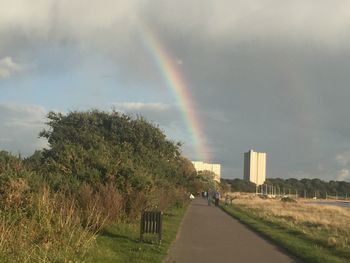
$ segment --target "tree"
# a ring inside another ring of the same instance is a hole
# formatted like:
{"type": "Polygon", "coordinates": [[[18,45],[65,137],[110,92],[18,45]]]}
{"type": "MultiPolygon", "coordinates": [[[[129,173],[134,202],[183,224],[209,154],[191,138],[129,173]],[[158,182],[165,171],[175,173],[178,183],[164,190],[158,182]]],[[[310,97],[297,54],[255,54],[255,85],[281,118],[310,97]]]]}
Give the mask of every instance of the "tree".
{"type": "Polygon", "coordinates": [[[134,118],[117,112],[104,112],[96,110],[85,112],[71,112],[65,115],[58,113],[50,112],[47,117],[49,129],[43,130],[40,135],[48,140],[50,148],[43,151],[43,164],[49,174],[59,174],[64,177],[74,177],[77,181],[93,184],[100,182],[104,183],[112,181],[116,183],[120,190],[127,193],[135,189],[139,191],[148,190],[161,182],[171,182],[179,186],[187,186],[196,179],[196,175],[193,166],[189,161],[181,156],[180,150],[181,144],[170,141],[158,127],[141,117],[134,118]]]}

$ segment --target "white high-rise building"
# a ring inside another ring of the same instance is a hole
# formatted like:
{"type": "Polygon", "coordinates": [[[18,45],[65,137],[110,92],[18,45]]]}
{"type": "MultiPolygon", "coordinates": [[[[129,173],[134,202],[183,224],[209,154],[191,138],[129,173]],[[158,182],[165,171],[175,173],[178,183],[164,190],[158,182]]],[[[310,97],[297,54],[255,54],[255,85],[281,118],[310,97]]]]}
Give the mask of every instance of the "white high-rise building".
{"type": "Polygon", "coordinates": [[[265,182],[266,178],[266,153],[258,152],[254,152],[253,150],[249,150],[251,151],[244,153],[244,180],[247,180],[252,182],[256,184],[257,185],[261,185],[265,182]]]}
{"type": "Polygon", "coordinates": [[[214,180],[220,182],[221,174],[221,165],[219,164],[212,164],[199,161],[192,161],[193,165],[197,172],[200,171],[210,171],[214,173],[215,175],[214,180]]]}

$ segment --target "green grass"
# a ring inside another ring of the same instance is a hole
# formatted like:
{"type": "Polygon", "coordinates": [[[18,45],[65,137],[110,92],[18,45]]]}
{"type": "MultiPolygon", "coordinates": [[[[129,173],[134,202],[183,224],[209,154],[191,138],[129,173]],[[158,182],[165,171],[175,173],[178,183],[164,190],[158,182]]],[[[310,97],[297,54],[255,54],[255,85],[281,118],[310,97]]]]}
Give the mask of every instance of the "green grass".
{"type": "Polygon", "coordinates": [[[267,222],[251,213],[247,210],[242,209],[235,205],[226,206],[220,205],[221,209],[244,224],[248,226],[287,250],[292,254],[306,262],[311,263],[341,263],[350,262],[350,259],[337,255],[335,251],[328,247],[325,247],[310,240],[302,234],[296,231],[292,231],[286,227],[280,225],[267,222]]]}
{"type": "Polygon", "coordinates": [[[120,223],[107,226],[97,237],[97,243],[94,249],[89,252],[86,262],[101,262],[106,263],[111,262],[116,263],[120,262],[124,263],[126,262],[130,263],[134,262],[141,263],[151,263],[162,262],[166,256],[171,243],[175,239],[181,222],[187,207],[175,208],[164,213],[163,218],[163,224],[162,241],[159,246],[157,235],[146,235],[144,244],[139,242],[139,223],[132,224],[120,223]]]}

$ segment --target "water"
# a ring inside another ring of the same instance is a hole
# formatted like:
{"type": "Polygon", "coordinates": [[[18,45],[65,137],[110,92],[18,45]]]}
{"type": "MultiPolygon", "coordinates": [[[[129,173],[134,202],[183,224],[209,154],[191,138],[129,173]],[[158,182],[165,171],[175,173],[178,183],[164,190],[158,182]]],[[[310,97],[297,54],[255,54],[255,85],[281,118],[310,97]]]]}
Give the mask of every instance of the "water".
{"type": "Polygon", "coordinates": [[[346,208],[350,208],[350,202],[343,202],[327,201],[315,201],[313,202],[306,202],[307,204],[318,205],[328,205],[340,207],[346,208]]]}

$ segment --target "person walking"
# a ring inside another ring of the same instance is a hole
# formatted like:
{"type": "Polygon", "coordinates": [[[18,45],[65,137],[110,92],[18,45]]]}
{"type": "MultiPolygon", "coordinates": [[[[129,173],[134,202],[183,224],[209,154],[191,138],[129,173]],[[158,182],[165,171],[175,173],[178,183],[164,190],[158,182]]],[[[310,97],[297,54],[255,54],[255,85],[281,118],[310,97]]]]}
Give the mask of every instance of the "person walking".
{"type": "Polygon", "coordinates": [[[219,204],[220,195],[219,191],[216,191],[214,195],[215,205],[216,206],[220,205],[219,204]]]}
{"type": "Polygon", "coordinates": [[[208,206],[211,206],[213,195],[211,191],[208,191],[207,194],[208,206]]]}

